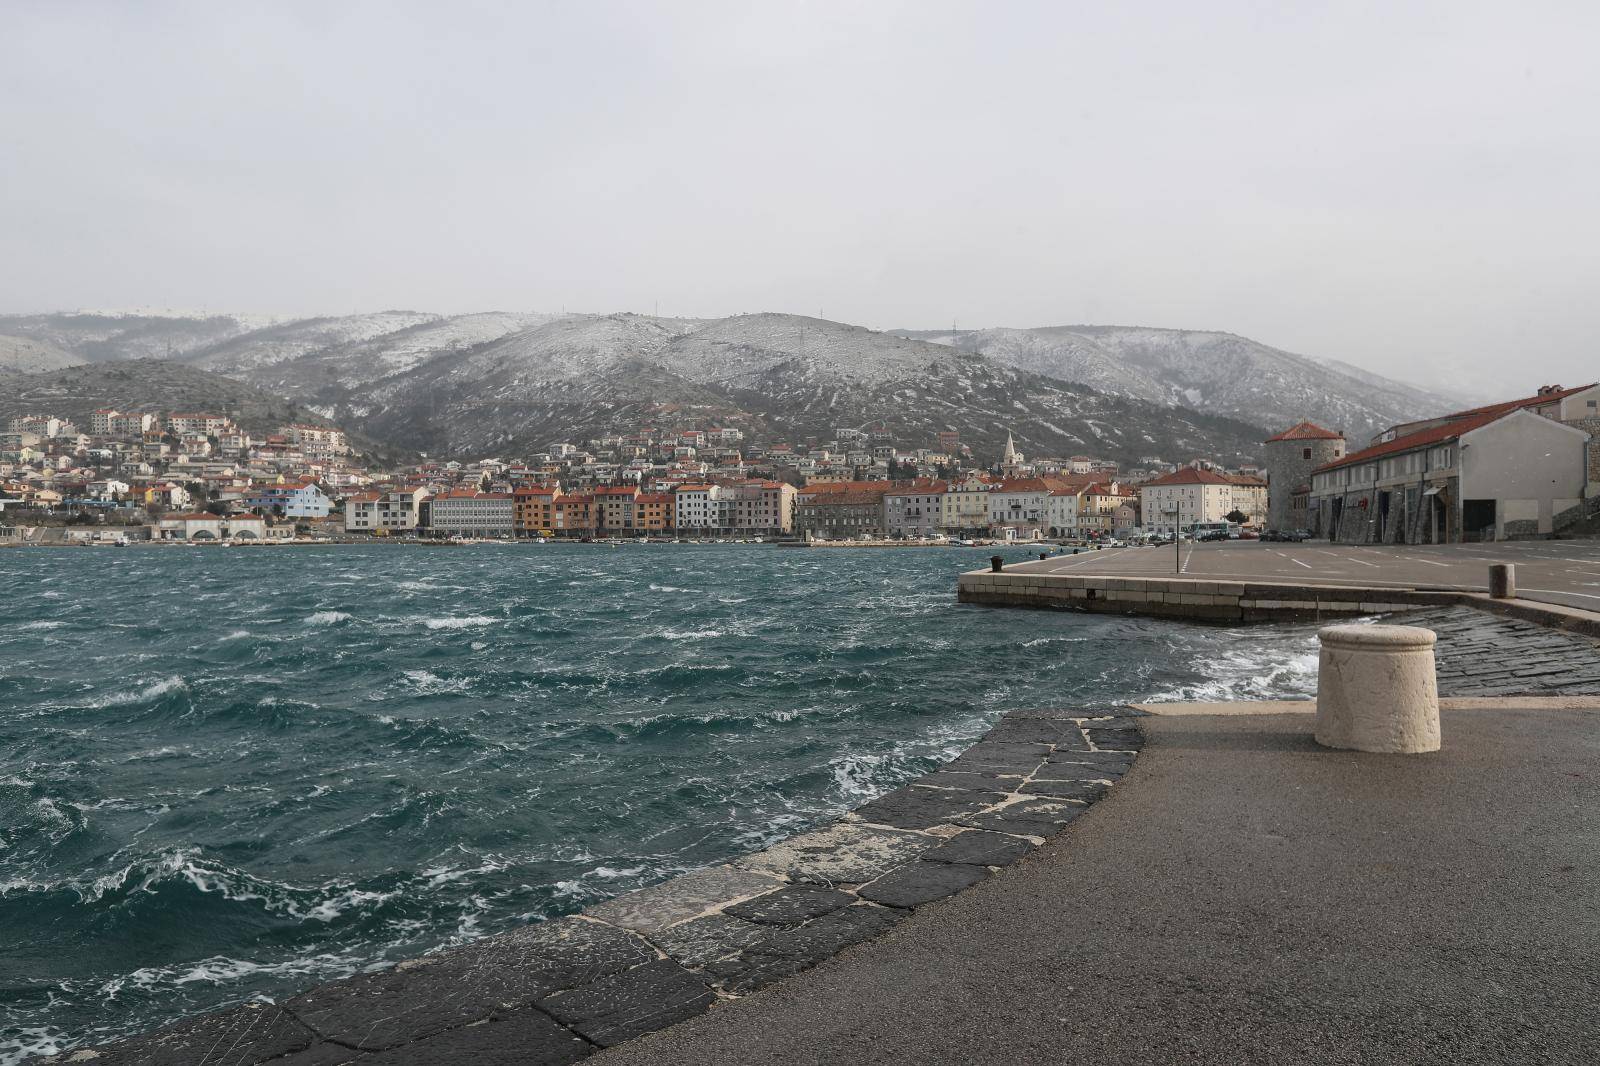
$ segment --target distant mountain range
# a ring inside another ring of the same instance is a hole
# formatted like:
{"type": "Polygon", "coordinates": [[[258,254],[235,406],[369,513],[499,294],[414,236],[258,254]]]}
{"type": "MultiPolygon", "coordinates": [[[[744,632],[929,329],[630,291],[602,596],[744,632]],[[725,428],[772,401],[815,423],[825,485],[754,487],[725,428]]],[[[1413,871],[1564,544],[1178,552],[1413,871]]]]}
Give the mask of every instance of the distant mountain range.
{"type": "Polygon", "coordinates": [[[1086,453],[1135,462],[1146,455],[1178,460],[1201,454],[1232,462],[1257,456],[1265,433],[1308,417],[1359,438],[1379,427],[1461,406],[1460,401],[1333,363],[1287,353],[1232,334],[1115,327],[880,332],[825,320],[773,313],[700,320],[616,315],[488,313],[449,316],[392,310],[370,314],[280,321],[225,315],[207,317],[65,314],[0,317],[0,411],[52,404],[65,415],[74,396],[94,397],[93,405],[219,407],[230,398],[264,412],[274,404],[319,415],[393,448],[453,455],[514,454],[618,430],[698,419],[725,422],[767,439],[830,440],[836,427],[884,424],[902,446],[933,445],[938,430],[954,430],[982,456],[997,452],[1010,431],[1024,452],[1055,455],[1086,453]],[[140,374],[127,376],[127,360],[139,360],[140,374]]]}

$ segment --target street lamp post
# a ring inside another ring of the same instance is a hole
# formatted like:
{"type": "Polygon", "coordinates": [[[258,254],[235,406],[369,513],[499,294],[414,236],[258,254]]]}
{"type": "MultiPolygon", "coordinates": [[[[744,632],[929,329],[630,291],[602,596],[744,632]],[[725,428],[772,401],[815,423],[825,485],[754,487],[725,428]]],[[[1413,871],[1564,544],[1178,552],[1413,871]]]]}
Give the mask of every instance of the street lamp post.
{"type": "Polygon", "coordinates": [[[1173,509],[1163,513],[1172,517],[1172,525],[1174,537],[1175,553],[1175,574],[1181,574],[1181,504],[1175,500],[1173,509]]]}

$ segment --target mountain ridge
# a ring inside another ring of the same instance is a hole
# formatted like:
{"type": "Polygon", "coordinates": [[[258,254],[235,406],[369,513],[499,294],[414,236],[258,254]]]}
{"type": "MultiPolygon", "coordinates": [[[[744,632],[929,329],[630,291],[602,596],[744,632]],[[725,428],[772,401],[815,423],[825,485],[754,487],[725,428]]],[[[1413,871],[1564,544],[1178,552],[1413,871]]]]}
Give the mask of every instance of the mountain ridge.
{"type": "Polygon", "coordinates": [[[997,450],[1007,431],[1035,454],[1087,453],[1122,459],[1252,458],[1269,432],[1308,417],[1359,437],[1374,428],[1446,410],[1452,400],[1377,375],[1291,353],[1231,333],[1106,325],[953,331],[874,330],[830,320],[771,312],[699,320],[621,313],[604,315],[486,312],[458,315],[391,309],[371,314],[280,320],[218,314],[201,318],[89,315],[0,316],[0,333],[108,368],[159,350],[173,363],[240,382],[400,448],[462,454],[483,449],[536,448],[658,420],[718,419],[792,442],[832,439],[834,427],[873,423],[895,426],[901,447],[932,446],[938,431],[955,431],[976,448],[997,450]]]}

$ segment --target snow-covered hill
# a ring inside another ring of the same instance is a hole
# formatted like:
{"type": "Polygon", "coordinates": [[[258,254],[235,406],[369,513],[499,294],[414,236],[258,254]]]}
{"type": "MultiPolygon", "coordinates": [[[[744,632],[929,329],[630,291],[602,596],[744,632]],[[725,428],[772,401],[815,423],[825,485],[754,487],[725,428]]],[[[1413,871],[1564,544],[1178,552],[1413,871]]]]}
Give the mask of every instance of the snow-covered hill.
{"type": "Polygon", "coordinates": [[[991,329],[956,332],[899,332],[981,354],[1002,363],[1125,396],[1217,412],[1274,429],[1308,418],[1333,428],[1343,428],[1353,439],[1364,438],[1378,428],[1465,405],[1462,398],[1433,393],[1331,360],[1318,361],[1229,333],[1112,326],[1062,326],[1030,329],[991,329]]]}
{"type": "Polygon", "coordinates": [[[107,362],[160,354],[301,403],[351,428],[403,447],[455,454],[528,448],[665,419],[716,418],[771,437],[831,439],[835,427],[884,422],[904,445],[932,444],[938,430],[957,430],[970,444],[995,450],[1011,430],[1025,451],[1050,454],[1088,452],[1122,458],[1250,457],[1265,432],[1309,417],[1359,438],[1372,428],[1443,411],[1460,403],[1353,368],[1299,356],[1226,333],[1086,326],[947,332],[879,332],[838,322],[781,314],[756,314],[717,319],[495,312],[445,316],[412,310],[272,322],[241,314],[198,317],[75,314],[0,317],[0,335],[37,345],[41,360],[107,362]]]}

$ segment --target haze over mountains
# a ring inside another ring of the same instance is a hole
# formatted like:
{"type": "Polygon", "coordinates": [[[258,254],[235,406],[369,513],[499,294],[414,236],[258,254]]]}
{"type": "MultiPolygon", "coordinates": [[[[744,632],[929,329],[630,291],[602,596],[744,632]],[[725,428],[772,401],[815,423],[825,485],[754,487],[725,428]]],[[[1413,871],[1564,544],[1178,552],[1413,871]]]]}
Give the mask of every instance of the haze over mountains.
{"type": "Polygon", "coordinates": [[[768,439],[830,439],[835,427],[884,423],[902,446],[932,445],[939,430],[955,430],[980,453],[997,450],[1009,430],[1025,452],[1060,455],[1090,453],[1128,461],[1208,455],[1227,461],[1252,457],[1265,432],[1308,417],[1361,438],[1375,428],[1460,406],[1460,401],[1339,364],[1302,357],[1227,333],[1093,326],[959,331],[876,331],[782,313],[688,320],[635,315],[488,313],[446,316],[410,311],[271,321],[259,317],[60,314],[0,317],[0,414],[50,401],[61,414],[77,415],[75,396],[95,405],[213,407],[234,393],[252,408],[313,411],[364,436],[397,448],[449,455],[512,454],[646,424],[695,418],[726,422],[768,439]],[[143,377],[165,400],[117,369],[128,360],[159,360],[143,377]]]}

